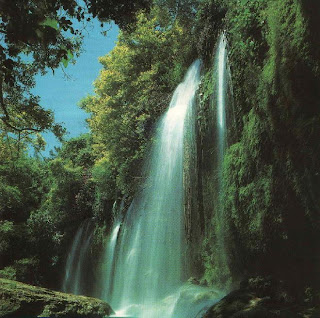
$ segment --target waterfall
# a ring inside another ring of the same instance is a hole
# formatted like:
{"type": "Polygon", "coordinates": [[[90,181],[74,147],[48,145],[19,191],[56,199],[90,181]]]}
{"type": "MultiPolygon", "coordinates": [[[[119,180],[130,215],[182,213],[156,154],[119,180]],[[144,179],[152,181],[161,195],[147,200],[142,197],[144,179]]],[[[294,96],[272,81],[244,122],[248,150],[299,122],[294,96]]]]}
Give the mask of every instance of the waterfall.
{"type": "Polygon", "coordinates": [[[91,285],[89,279],[92,268],[89,255],[91,239],[93,234],[94,227],[94,223],[92,219],[85,219],[82,223],[76,233],[69,253],[67,259],[64,278],[62,288],[63,292],[75,294],[80,295],[90,294],[90,289],[91,285]]]}
{"type": "Polygon", "coordinates": [[[216,55],[216,74],[217,78],[216,97],[216,105],[217,113],[216,117],[217,149],[216,153],[217,181],[217,202],[215,227],[217,251],[216,260],[216,264],[220,271],[220,278],[219,276],[220,283],[225,284],[229,278],[229,273],[225,238],[227,234],[227,227],[223,207],[223,164],[227,139],[226,115],[228,99],[228,83],[230,76],[230,70],[228,66],[227,55],[227,42],[224,32],[220,37],[219,43],[216,55]]]}
{"type": "Polygon", "coordinates": [[[103,277],[104,275],[103,283],[104,281],[104,286],[102,295],[102,299],[111,299],[111,295],[113,278],[114,268],[115,252],[116,244],[120,228],[121,223],[117,222],[116,222],[109,239],[108,242],[105,253],[103,270],[104,272],[103,277]]]}
{"type": "MultiPolygon", "coordinates": [[[[158,123],[155,138],[150,157],[145,166],[146,181],[141,191],[137,194],[128,210],[120,232],[117,223],[114,228],[110,239],[111,249],[116,248],[114,263],[114,276],[109,301],[114,309],[118,311],[118,315],[129,315],[141,318],[173,317],[173,313],[178,311],[176,307],[185,288],[184,283],[186,279],[185,259],[186,245],[184,231],[183,199],[183,169],[184,137],[189,120],[185,121],[188,113],[192,111],[195,101],[195,96],[200,80],[200,61],[195,61],[189,69],[182,83],[176,88],[167,111],[158,123]]],[[[180,309],[180,313],[174,314],[175,318],[184,318],[189,317],[189,309],[185,309],[182,314],[180,309]]]]}
{"type": "Polygon", "coordinates": [[[111,295],[113,283],[114,271],[116,250],[116,246],[118,239],[119,234],[122,220],[123,216],[124,204],[125,198],[123,198],[120,204],[120,207],[118,208],[116,200],[113,206],[112,212],[114,219],[113,223],[113,227],[110,234],[108,238],[103,260],[102,273],[102,277],[103,285],[101,294],[100,298],[110,300],[111,299],[111,295]]]}
{"type": "Polygon", "coordinates": [[[217,83],[218,87],[217,90],[218,94],[217,99],[217,116],[218,138],[218,149],[219,163],[221,166],[225,150],[226,128],[226,97],[227,89],[226,91],[227,67],[227,62],[226,39],[223,33],[220,39],[218,50],[218,79],[217,83]]]}
{"type": "MultiPolygon", "coordinates": [[[[224,33],[220,39],[218,48],[217,57],[217,98],[217,160],[217,176],[218,186],[217,184],[218,192],[218,218],[221,222],[223,221],[222,204],[221,200],[223,195],[223,173],[223,163],[225,151],[226,139],[226,105],[227,83],[227,68],[226,45],[226,39],[224,33]]],[[[221,240],[221,245],[224,240],[221,240]]],[[[218,241],[219,239],[222,237],[218,237],[218,241]]]]}

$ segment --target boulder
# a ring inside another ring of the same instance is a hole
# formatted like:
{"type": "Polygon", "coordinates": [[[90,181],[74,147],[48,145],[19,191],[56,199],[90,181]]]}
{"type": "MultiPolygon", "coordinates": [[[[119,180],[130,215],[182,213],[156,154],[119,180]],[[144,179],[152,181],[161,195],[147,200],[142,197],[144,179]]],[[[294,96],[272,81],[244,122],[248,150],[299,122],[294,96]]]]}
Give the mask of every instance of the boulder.
{"type": "Polygon", "coordinates": [[[290,296],[282,282],[277,281],[267,278],[255,277],[244,282],[240,285],[240,289],[233,291],[210,308],[202,318],[297,318],[301,317],[312,318],[316,318],[320,317],[320,304],[319,299],[310,300],[306,299],[300,300],[290,296]]]}
{"type": "Polygon", "coordinates": [[[4,279],[0,279],[0,317],[69,317],[83,317],[98,318],[111,315],[113,311],[107,303],[94,298],[63,293],[54,291],[44,288],[29,285],[15,281],[4,279]]]}

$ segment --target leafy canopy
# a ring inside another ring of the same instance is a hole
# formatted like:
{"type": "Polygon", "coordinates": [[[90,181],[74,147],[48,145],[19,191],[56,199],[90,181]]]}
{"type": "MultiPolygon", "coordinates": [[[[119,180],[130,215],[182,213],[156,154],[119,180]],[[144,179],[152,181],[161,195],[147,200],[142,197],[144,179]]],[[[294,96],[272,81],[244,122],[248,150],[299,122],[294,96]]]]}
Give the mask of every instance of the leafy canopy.
{"type": "Polygon", "coordinates": [[[140,178],[140,168],[154,123],[167,107],[173,90],[182,78],[187,66],[191,63],[193,57],[192,36],[188,28],[183,26],[178,19],[173,19],[168,10],[156,7],[148,14],[142,13],[137,16],[136,28],[130,32],[123,31],[120,35],[116,47],[107,55],[99,59],[104,68],[95,82],[95,96],[89,96],[82,101],[82,107],[92,115],[88,122],[93,135],[94,149],[99,159],[105,157],[117,171],[117,187],[126,193],[131,193],[133,189],[133,184],[137,185],[140,178]]]}
{"type": "Polygon", "coordinates": [[[73,0],[31,0],[23,1],[1,0],[0,5],[0,112],[0,130],[18,134],[19,138],[27,132],[39,132],[45,130],[51,130],[60,138],[64,132],[61,126],[54,123],[54,117],[52,112],[42,108],[38,97],[33,95],[30,91],[35,84],[34,77],[39,71],[43,74],[49,69],[54,70],[62,64],[65,68],[72,59],[79,54],[84,23],[97,16],[101,21],[114,20],[120,27],[128,29],[135,20],[135,13],[139,10],[147,9],[151,0],[124,1],[104,0],[85,0],[80,2],[73,0]],[[75,27],[77,21],[83,23],[83,27],[75,27]]]}

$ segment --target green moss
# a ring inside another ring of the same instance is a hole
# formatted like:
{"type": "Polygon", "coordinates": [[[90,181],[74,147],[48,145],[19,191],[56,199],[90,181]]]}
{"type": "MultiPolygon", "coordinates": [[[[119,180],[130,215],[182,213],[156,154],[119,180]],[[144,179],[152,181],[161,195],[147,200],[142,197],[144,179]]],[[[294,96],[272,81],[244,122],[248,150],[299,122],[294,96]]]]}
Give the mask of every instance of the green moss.
{"type": "MultiPolygon", "coordinates": [[[[318,255],[320,251],[316,242],[320,240],[319,216],[320,178],[318,178],[320,149],[318,141],[320,134],[319,84],[320,51],[316,44],[315,39],[319,38],[315,17],[319,15],[315,9],[313,13],[303,1],[293,0],[257,1],[240,0],[236,1],[225,1],[227,12],[224,20],[229,46],[229,58],[231,70],[236,122],[235,127],[228,118],[228,146],[223,164],[224,195],[223,204],[225,240],[232,278],[235,280],[251,273],[271,274],[287,279],[298,286],[307,282],[314,285],[320,285],[320,281],[311,277],[319,277],[319,261],[315,261],[312,255],[318,255]],[[295,270],[301,274],[291,270],[291,264],[296,264],[295,270]]],[[[204,280],[212,284],[219,274],[217,259],[218,250],[214,227],[218,226],[214,220],[215,210],[215,163],[213,157],[215,149],[210,138],[214,140],[214,112],[210,113],[210,95],[214,90],[213,70],[208,68],[202,83],[201,128],[204,156],[202,169],[204,194],[203,199],[206,215],[209,220],[202,250],[205,267],[204,280]]]]}
{"type": "Polygon", "coordinates": [[[35,316],[43,317],[96,317],[94,318],[104,317],[114,312],[108,304],[100,300],[92,298],[62,293],[39,287],[24,284],[14,281],[4,279],[0,279],[0,293],[1,297],[0,308],[0,317],[37,317],[35,316]]]}
{"type": "Polygon", "coordinates": [[[11,266],[8,266],[6,267],[1,270],[0,271],[0,278],[2,278],[12,280],[16,280],[16,270],[15,268],[11,266]]]}

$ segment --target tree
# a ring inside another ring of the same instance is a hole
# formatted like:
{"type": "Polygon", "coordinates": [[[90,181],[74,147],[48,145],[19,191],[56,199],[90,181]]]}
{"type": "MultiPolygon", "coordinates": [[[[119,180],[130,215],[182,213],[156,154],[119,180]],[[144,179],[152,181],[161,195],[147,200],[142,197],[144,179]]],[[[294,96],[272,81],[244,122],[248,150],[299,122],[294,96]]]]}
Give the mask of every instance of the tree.
{"type": "Polygon", "coordinates": [[[101,58],[100,61],[104,67],[95,83],[95,91],[96,95],[87,97],[82,103],[82,108],[91,113],[91,117],[88,121],[93,134],[93,148],[99,159],[105,158],[117,172],[117,187],[124,193],[132,193],[141,179],[141,173],[140,169],[151,134],[154,123],[168,106],[172,92],[183,76],[187,66],[191,64],[195,53],[192,43],[192,34],[189,28],[183,26],[177,18],[172,16],[167,8],[154,7],[149,14],[142,13],[138,15],[135,29],[129,32],[123,31],[115,48],[107,55],[101,58]]]}
{"type": "Polygon", "coordinates": [[[61,126],[54,123],[54,117],[52,112],[44,109],[40,106],[38,97],[31,94],[30,90],[35,84],[33,76],[39,72],[43,74],[49,69],[55,70],[62,63],[64,67],[79,54],[82,34],[82,29],[75,29],[75,21],[88,21],[93,17],[97,17],[102,21],[114,20],[122,28],[128,28],[135,18],[135,12],[148,8],[150,0],[127,1],[123,0],[118,1],[110,0],[85,0],[79,3],[74,0],[28,0],[24,1],[14,0],[0,0],[0,118],[2,122],[0,129],[18,134],[19,138],[29,132],[38,132],[50,129],[60,138],[64,131],[61,126]]]}

